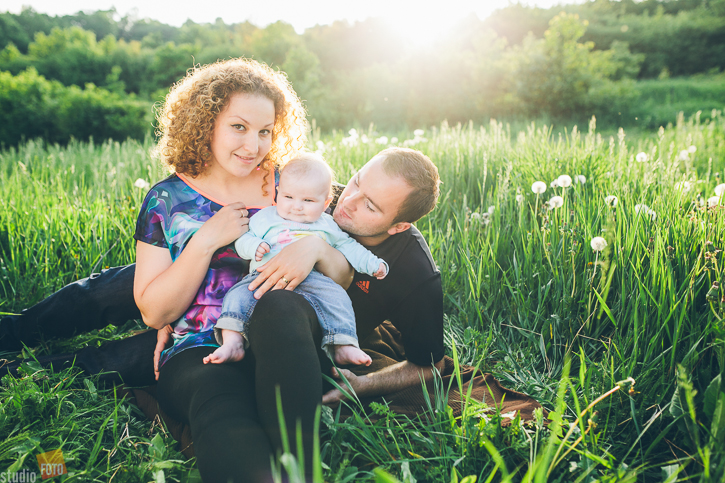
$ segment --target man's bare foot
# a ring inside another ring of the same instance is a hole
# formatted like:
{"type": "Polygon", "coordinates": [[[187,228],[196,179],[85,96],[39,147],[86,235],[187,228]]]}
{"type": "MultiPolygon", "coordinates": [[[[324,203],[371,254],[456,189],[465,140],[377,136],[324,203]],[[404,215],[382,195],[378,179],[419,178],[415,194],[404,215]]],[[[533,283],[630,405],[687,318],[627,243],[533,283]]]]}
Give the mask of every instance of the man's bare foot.
{"type": "Polygon", "coordinates": [[[203,358],[204,364],[212,363],[217,364],[228,362],[234,362],[242,360],[245,354],[244,343],[244,339],[241,333],[226,329],[222,329],[222,334],[223,344],[215,351],[211,354],[203,358]]]}
{"type": "Polygon", "coordinates": [[[210,363],[219,364],[227,362],[235,362],[244,359],[245,351],[243,347],[225,343],[211,354],[205,357],[202,361],[206,364],[210,363]]]}
{"type": "Polygon", "coordinates": [[[369,366],[371,364],[372,360],[367,354],[360,349],[350,345],[334,345],[334,362],[339,365],[344,365],[348,364],[369,366]]]}

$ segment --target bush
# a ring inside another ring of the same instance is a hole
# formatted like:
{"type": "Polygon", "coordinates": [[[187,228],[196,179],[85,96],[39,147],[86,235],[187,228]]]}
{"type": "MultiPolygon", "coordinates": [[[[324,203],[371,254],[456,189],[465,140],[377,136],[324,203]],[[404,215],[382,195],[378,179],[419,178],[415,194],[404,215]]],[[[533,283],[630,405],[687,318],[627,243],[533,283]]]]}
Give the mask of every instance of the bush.
{"type": "Polygon", "coordinates": [[[0,145],[13,146],[26,139],[41,137],[50,143],[65,143],[71,138],[85,140],[89,138],[123,140],[127,138],[142,139],[151,128],[151,106],[149,102],[140,101],[133,96],[110,92],[88,83],[84,90],[76,86],[66,87],[56,81],[50,81],[39,75],[35,69],[30,68],[15,76],[8,72],[0,72],[0,145]]]}

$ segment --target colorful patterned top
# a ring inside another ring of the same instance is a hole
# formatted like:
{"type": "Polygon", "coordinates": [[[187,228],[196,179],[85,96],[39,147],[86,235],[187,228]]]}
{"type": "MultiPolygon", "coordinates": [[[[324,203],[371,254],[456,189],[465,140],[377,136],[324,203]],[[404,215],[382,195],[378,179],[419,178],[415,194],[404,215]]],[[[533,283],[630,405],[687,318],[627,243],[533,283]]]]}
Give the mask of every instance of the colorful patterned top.
{"type": "MultiPolygon", "coordinates": [[[[222,208],[224,204],[195,188],[189,180],[182,175],[174,174],[154,185],[149,191],[141,207],[134,236],[137,241],[169,249],[172,261],[177,259],[191,238],[211,216],[222,208]]],[[[172,324],[174,331],[174,345],[163,353],[160,362],[160,366],[172,356],[188,348],[200,346],[218,346],[213,335],[213,328],[221,312],[222,301],[228,290],[239,281],[248,271],[248,261],[241,259],[231,244],[216,251],[212,257],[206,276],[186,313],[177,321],[172,324]]],[[[249,218],[264,207],[248,207],[249,218]]],[[[275,174],[275,188],[278,183],[278,175],[275,174]]]]}

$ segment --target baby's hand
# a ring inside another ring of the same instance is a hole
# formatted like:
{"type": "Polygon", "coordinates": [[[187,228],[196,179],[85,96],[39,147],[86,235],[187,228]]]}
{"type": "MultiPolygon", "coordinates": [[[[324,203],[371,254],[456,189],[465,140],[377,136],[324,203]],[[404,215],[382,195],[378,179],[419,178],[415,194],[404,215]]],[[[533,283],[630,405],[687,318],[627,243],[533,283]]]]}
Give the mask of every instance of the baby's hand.
{"type": "Polygon", "coordinates": [[[255,255],[255,259],[257,262],[261,261],[264,255],[270,252],[270,246],[265,242],[261,242],[263,243],[260,243],[256,251],[255,255]]]}
{"type": "Polygon", "coordinates": [[[374,274],[374,275],[378,280],[382,280],[386,277],[387,273],[386,265],[385,264],[381,262],[379,268],[374,274]]]}

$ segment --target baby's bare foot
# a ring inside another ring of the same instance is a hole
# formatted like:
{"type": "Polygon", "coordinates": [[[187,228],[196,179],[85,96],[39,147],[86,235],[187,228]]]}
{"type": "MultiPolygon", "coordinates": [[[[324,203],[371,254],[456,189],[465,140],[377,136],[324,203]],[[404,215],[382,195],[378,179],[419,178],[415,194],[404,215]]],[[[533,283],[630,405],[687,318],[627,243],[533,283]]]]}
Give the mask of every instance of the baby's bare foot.
{"type": "Polygon", "coordinates": [[[334,345],[334,362],[339,365],[344,365],[348,364],[369,366],[371,364],[372,360],[367,354],[360,349],[350,345],[334,345]]]}
{"type": "Polygon", "coordinates": [[[202,361],[206,364],[210,363],[217,364],[228,362],[234,362],[242,360],[244,358],[245,352],[244,347],[236,344],[224,344],[211,354],[205,357],[202,361]]]}

